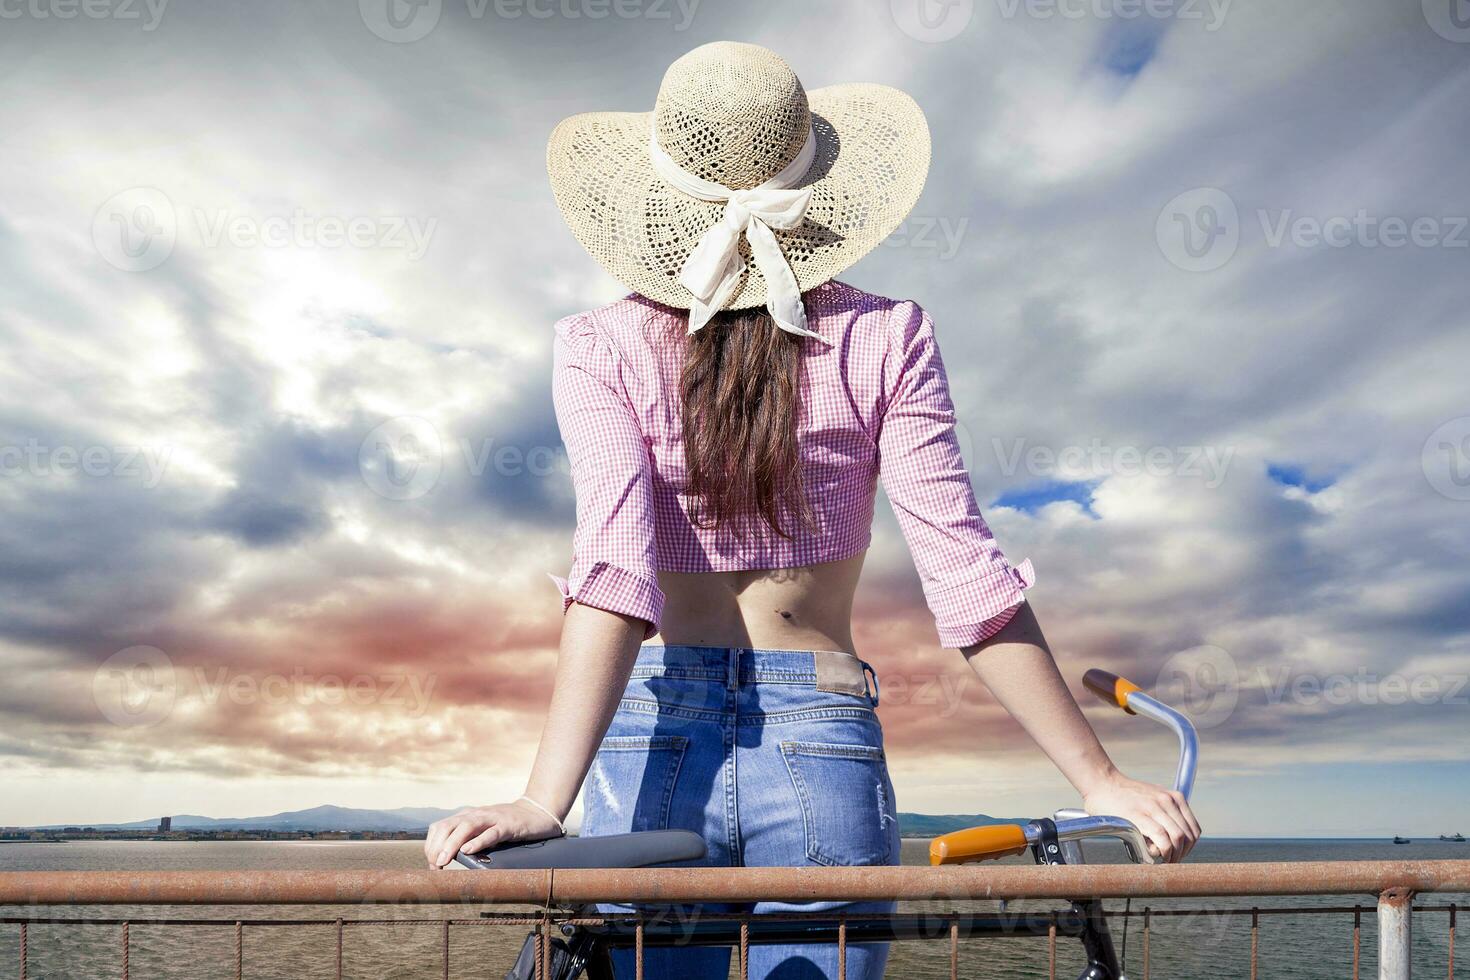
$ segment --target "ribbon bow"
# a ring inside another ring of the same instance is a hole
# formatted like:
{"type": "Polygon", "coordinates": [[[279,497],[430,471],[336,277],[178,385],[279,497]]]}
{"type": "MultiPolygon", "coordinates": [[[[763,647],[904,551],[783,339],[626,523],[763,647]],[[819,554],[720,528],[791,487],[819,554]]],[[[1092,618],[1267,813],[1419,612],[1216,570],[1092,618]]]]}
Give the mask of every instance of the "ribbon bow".
{"type": "Polygon", "coordinates": [[[722,218],[704,233],[680,270],[679,281],[692,295],[688,329],[691,334],[701,328],[732,299],[746,266],[739,253],[739,240],[742,233],[750,243],[752,257],[767,282],[767,308],[779,328],[790,333],[823,339],[809,328],[797,281],[770,228],[789,230],[799,226],[810,203],[812,188],[790,189],[808,172],[817,152],[815,134],[810,130],[805,144],[796,158],[775,176],[754,188],[734,190],[684,170],[659,147],[655,135],[650,138],[650,156],[654,169],[674,188],[702,200],[727,202],[722,218]]]}

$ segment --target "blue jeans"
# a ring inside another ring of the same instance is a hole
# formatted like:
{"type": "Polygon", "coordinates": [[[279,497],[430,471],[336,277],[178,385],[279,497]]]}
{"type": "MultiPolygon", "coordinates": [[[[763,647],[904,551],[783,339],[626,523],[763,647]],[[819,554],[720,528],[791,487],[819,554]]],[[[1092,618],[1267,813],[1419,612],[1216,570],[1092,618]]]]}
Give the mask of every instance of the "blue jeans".
{"type": "MultiPolygon", "coordinates": [[[[866,663],[844,653],[684,646],[643,646],[627,688],[585,783],[582,834],[590,836],[666,828],[691,829],[708,842],[707,866],[821,866],[898,864],[900,842],[894,794],[882,747],[882,731],[876,715],[877,677],[866,663]]],[[[750,946],[749,977],[801,980],[838,976],[836,945],[750,946]]],[[[731,952],[727,947],[646,948],[645,976],[701,980],[728,976],[731,952]]],[[[699,908],[714,912],[892,912],[894,902],[842,903],[759,902],[752,905],[707,904],[699,908]]],[[[882,977],[888,944],[850,944],[847,953],[847,976],[856,980],[882,977]]],[[[617,977],[633,977],[632,951],[616,952],[617,977]]],[[[603,912],[629,912],[631,906],[601,905],[603,912]]],[[[673,913],[697,916],[698,909],[685,908],[673,913]]]]}

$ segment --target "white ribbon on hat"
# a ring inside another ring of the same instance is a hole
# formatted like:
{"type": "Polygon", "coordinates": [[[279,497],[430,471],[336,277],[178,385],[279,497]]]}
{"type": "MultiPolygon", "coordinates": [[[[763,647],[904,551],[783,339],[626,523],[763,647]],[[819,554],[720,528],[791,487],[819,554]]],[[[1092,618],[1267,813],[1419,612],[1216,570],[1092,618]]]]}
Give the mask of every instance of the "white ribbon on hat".
{"type": "Polygon", "coordinates": [[[702,236],[680,270],[679,281],[692,295],[688,332],[695,333],[733,298],[745,267],[737,246],[742,232],[750,244],[753,259],[767,282],[767,308],[779,328],[794,334],[823,339],[809,328],[797,281],[770,228],[789,230],[800,225],[811,199],[812,188],[790,189],[807,173],[816,156],[817,140],[812,130],[796,158],[772,178],[753,188],[734,190],[691,173],[674,162],[658,145],[656,132],[650,134],[650,158],[655,171],[677,190],[702,200],[727,202],[722,218],[702,236]]]}

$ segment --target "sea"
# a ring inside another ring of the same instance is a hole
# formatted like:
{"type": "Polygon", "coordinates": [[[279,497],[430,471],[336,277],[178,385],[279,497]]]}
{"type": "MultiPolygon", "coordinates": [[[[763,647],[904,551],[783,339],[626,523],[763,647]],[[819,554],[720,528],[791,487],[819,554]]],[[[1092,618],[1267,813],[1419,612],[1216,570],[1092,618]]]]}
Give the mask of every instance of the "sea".
{"type": "MultiPolygon", "coordinates": [[[[380,919],[389,924],[349,926],[344,930],[343,977],[388,980],[444,977],[441,907],[355,905],[343,907],[0,907],[5,918],[66,919],[64,924],[35,922],[28,927],[28,980],[121,978],[121,926],[87,922],[98,919],[220,919],[220,925],[130,924],[128,943],[130,977],[188,980],[235,977],[235,920],[244,919],[243,976],[303,980],[336,977],[336,927],[249,926],[251,919],[380,919]]],[[[66,841],[0,844],[0,870],[139,871],[170,870],[369,870],[422,868],[422,845],[413,841],[205,841],[66,841]]],[[[1199,909],[1197,914],[1151,918],[1148,973],[1154,978],[1247,978],[1251,976],[1251,916],[1215,914],[1221,909],[1361,906],[1360,976],[1377,975],[1374,895],[1228,899],[1133,900],[1130,910],[1199,909]]],[[[1352,977],[1354,914],[1260,915],[1256,965],[1263,979],[1352,977]]],[[[1190,857],[1191,862],[1358,861],[1455,858],[1470,859],[1470,845],[1426,840],[1398,846],[1384,840],[1205,839],[1190,857]]],[[[961,940],[958,971],[963,978],[1046,978],[1049,964],[1045,937],[961,940]]],[[[500,924],[451,927],[448,977],[501,977],[509,968],[525,934],[522,927],[500,924]]],[[[1427,911],[1414,914],[1414,975],[1470,978],[1470,945],[1462,941],[1449,974],[1449,912],[1427,911]]],[[[949,977],[948,941],[909,941],[893,944],[887,977],[924,979],[949,977]]],[[[1142,921],[1112,919],[1115,946],[1126,949],[1124,969],[1130,978],[1144,977],[1142,921]]],[[[0,980],[20,977],[19,925],[0,924],[0,980]]],[[[1058,978],[1075,978],[1085,965],[1079,943],[1061,938],[1058,942],[1058,978]]],[[[1470,895],[1419,895],[1415,905],[1470,905],[1470,895]]],[[[927,863],[927,842],[905,840],[904,864],[927,863]]],[[[1089,844],[1091,863],[1122,861],[1121,849],[1089,844]]],[[[1060,907],[1060,903],[1012,903],[1006,911],[1060,907]]],[[[478,907],[453,910],[452,918],[477,919],[478,907]]],[[[939,910],[957,907],[950,903],[916,903],[909,908],[939,910]]],[[[998,903],[970,903],[962,908],[995,911],[998,903]]],[[[1120,900],[1107,902],[1110,909],[1124,909],[1120,900]]],[[[1019,856],[1005,863],[1029,863],[1019,856]]]]}

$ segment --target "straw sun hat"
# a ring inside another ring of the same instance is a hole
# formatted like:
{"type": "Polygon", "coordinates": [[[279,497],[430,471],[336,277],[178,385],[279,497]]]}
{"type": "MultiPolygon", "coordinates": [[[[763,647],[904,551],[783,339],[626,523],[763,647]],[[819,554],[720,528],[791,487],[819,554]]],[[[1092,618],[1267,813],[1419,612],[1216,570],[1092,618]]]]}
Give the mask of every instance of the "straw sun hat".
{"type": "Polygon", "coordinates": [[[546,163],[555,200],[576,239],[613,277],[639,294],[671,307],[691,310],[691,333],[717,310],[767,306],[783,329],[807,333],[799,293],[829,280],[860,259],[897,228],[921,193],[930,160],[930,138],[923,113],[909,96],[885,85],[858,83],[834,85],[806,92],[791,68],[771,50],[752,44],[718,42],[700,46],[674,62],[665,74],[652,112],[590,112],[563,119],[550,136],[546,163]]]}

